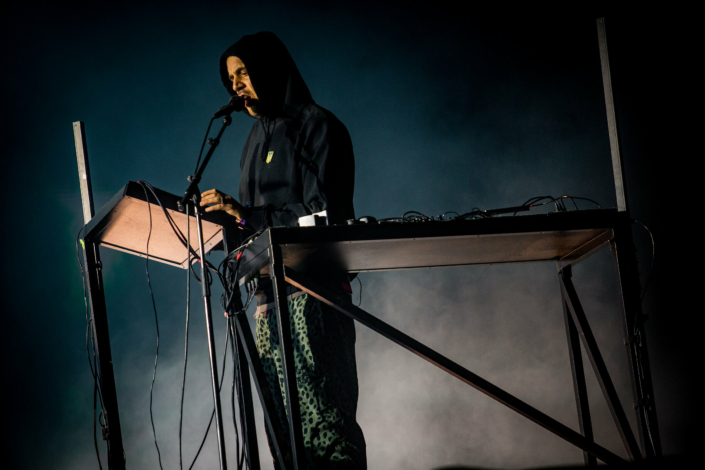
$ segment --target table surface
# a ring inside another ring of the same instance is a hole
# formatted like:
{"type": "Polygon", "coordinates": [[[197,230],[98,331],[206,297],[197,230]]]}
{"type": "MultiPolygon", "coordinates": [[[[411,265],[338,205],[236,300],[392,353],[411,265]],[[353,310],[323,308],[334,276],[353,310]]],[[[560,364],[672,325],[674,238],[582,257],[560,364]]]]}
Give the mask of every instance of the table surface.
{"type": "Polygon", "coordinates": [[[499,217],[461,221],[410,222],[321,227],[270,228],[253,241],[244,251],[239,267],[240,283],[244,282],[258,271],[268,272],[270,246],[278,244],[281,248],[284,265],[302,273],[328,271],[355,273],[373,271],[487,264],[554,261],[564,265],[580,261],[605,245],[613,238],[613,227],[624,220],[625,214],[612,209],[601,209],[532,215],[499,217]]]}

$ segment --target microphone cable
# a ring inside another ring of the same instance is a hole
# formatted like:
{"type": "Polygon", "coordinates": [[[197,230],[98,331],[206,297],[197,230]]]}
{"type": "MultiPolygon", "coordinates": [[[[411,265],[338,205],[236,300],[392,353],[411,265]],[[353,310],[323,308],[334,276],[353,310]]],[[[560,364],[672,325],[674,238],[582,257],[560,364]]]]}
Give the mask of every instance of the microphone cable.
{"type": "Polygon", "coordinates": [[[189,213],[190,205],[187,203],[185,207],[187,224],[187,260],[188,266],[186,270],[187,274],[186,295],[186,321],[185,330],[184,353],[184,358],[183,373],[181,391],[180,416],[179,423],[179,461],[180,469],[183,470],[182,447],[182,436],[183,414],[185,390],[185,384],[187,367],[188,349],[189,320],[190,314],[190,287],[191,261],[190,238],[190,226],[189,213]]]}
{"type": "MultiPolygon", "coordinates": [[[[234,316],[229,316],[228,319],[230,340],[231,344],[231,351],[233,366],[233,379],[231,387],[231,401],[232,417],[236,441],[236,446],[237,466],[238,470],[242,470],[246,452],[245,443],[245,431],[246,433],[245,417],[240,412],[240,426],[243,431],[242,439],[243,443],[242,448],[240,445],[241,438],[238,429],[235,410],[235,389],[237,389],[238,406],[240,410],[244,409],[242,380],[241,373],[242,373],[240,360],[238,352],[240,348],[239,339],[235,332],[236,328],[235,323],[234,316]]],[[[250,373],[247,369],[243,373],[250,373]]]]}
{"type": "Polygon", "coordinates": [[[650,281],[654,266],[655,258],[655,243],[654,239],[653,234],[647,226],[643,223],[635,219],[634,218],[634,222],[642,226],[648,233],[650,237],[652,248],[652,254],[651,261],[646,280],[644,287],[641,294],[640,300],[643,302],[644,297],[650,281]]]}
{"type": "MultiPolygon", "coordinates": [[[[198,450],[189,468],[191,470],[195,464],[198,458],[207,438],[214,418],[215,412],[215,405],[209,422],[205,434],[202,440],[198,450]]],[[[227,357],[228,344],[229,334],[226,334],[222,369],[221,372],[220,383],[218,389],[218,394],[221,391],[224,377],[225,366],[227,357]]]]}
{"type": "Polygon", "coordinates": [[[146,260],[145,264],[147,280],[150,292],[155,317],[156,335],[156,351],[154,368],[150,391],[150,417],[153,433],[155,445],[158,454],[159,466],[163,470],[160,451],[157,440],[155,426],[153,416],[153,391],[156,378],[159,350],[159,338],[160,340],[157,311],[149,272],[149,244],[151,239],[152,227],[152,221],[151,206],[149,203],[149,197],[146,186],[142,182],[138,183],[141,185],[144,191],[148,209],[150,223],[146,247],[146,260]]]}

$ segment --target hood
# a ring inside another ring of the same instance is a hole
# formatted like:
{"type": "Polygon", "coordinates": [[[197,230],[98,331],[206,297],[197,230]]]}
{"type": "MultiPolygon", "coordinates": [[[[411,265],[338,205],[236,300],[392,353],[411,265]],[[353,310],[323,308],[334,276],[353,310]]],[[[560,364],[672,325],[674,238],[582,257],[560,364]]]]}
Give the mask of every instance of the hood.
{"type": "Polygon", "coordinates": [[[219,63],[221,79],[226,89],[231,96],[236,94],[232,87],[232,83],[228,76],[226,61],[229,56],[236,56],[241,60],[247,69],[253,87],[259,98],[262,114],[270,118],[281,116],[297,116],[304,106],[314,103],[309,90],[295,64],[293,59],[282,42],[273,32],[260,32],[252,35],[246,35],[229,47],[222,55],[219,63]]]}

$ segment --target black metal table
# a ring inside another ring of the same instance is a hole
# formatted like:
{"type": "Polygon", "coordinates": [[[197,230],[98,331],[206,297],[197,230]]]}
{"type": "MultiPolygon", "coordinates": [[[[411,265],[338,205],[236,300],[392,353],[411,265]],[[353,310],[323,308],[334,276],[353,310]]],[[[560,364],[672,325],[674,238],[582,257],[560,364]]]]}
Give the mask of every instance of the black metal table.
{"type": "MultiPolygon", "coordinates": [[[[241,314],[237,320],[238,330],[263,406],[267,425],[274,436],[275,452],[285,468],[304,468],[303,447],[286,294],[286,285],[291,284],[375,331],[533,421],[583,450],[586,465],[596,465],[596,458],[606,463],[619,463],[623,459],[594,442],[586,391],[584,371],[579,341],[583,342],[629,458],[635,460],[661,454],[641,307],[639,282],[631,233],[631,221],[626,213],[613,210],[582,211],[457,221],[376,224],[322,227],[271,228],[250,243],[244,251],[238,270],[240,285],[259,273],[270,275],[275,291],[279,333],[282,343],[291,442],[284,442],[283,434],[272,425],[272,405],[267,391],[258,386],[265,383],[246,319],[241,314]],[[337,299],[335,294],[312,279],[319,273],[353,273],[388,270],[525,262],[556,262],[558,268],[580,428],[580,433],[571,429],[363,310],[337,299]],[[640,445],[632,431],[570,278],[573,266],[607,245],[611,246],[618,269],[623,303],[624,335],[630,369],[640,445]]],[[[250,455],[254,452],[249,441],[250,455]]]]}

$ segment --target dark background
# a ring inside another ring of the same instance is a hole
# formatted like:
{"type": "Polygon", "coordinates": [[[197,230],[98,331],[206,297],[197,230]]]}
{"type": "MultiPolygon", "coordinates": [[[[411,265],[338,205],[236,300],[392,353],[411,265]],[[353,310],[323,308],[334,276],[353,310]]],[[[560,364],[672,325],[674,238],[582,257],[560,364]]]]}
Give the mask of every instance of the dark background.
{"type": "MultiPolygon", "coordinates": [[[[679,455],[695,449],[695,353],[699,334],[691,321],[703,310],[688,303],[690,239],[680,237],[692,232],[689,186],[699,153],[687,144],[694,133],[690,112],[698,109],[691,94],[693,52],[689,10],[632,10],[583,4],[559,9],[501,4],[464,10],[443,2],[366,3],[264,2],[139,3],[30,2],[2,7],[2,149],[4,210],[2,275],[4,446],[14,468],[96,468],[91,431],[92,380],[86,363],[83,295],[74,242],[83,221],[71,122],[85,121],[96,210],[128,181],[141,179],[170,192],[181,193],[192,169],[209,115],[228,101],[216,69],[221,51],[244,34],[270,29],[279,35],[290,50],[318,103],[335,113],[349,128],[356,151],[356,213],[387,218],[414,209],[428,214],[519,205],[531,196],[568,194],[596,199],[605,207],[616,207],[594,19],[605,15],[632,216],[650,227],[656,240],[656,264],[644,302],[664,452],[679,455]]],[[[554,266],[527,265],[361,275],[363,307],[572,427],[577,428],[554,266]]],[[[515,467],[580,463],[581,453],[542,430],[358,327],[358,365],[361,389],[359,420],[366,435],[370,468],[427,468],[450,464],[515,467]]],[[[107,303],[128,467],[153,468],[158,465],[149,422],[149,392],[156,341],[143,260],[103,249],[107,303]]],[[[178,465],[178,404],[183,363],[184,301],[182,271],[151,263],[150,268],[160,321],[160,362],[155,391],[155,422],[165,467],[178,465]]],[[[576,283],[629,414],[631,410],[614,269],[606,250],[575,269],[576,283]]],[[[195,298],[184,419],[184,459],[192,461],[211,409],[203,320],[195,298]]],[[[236,193],[239,152],[253,121],[238,114],[207,171],[202,185],[236,193]]],[[[614,451],[624,454],[594,380],[590,382],[597,441],[614,451]]],[[[642,229],[634,229],[642,273],[652,263],[649,237],[642,229]]],[[[217,463],[212,435],[196,468],[217,463]]],[[[224,326],[216,320],[219,345],[224,326]]]]}

